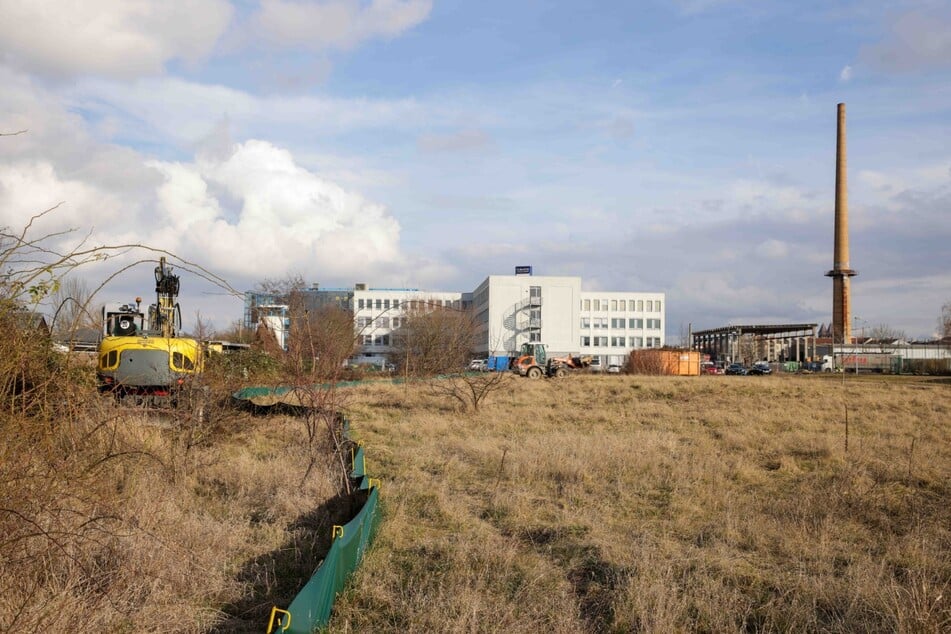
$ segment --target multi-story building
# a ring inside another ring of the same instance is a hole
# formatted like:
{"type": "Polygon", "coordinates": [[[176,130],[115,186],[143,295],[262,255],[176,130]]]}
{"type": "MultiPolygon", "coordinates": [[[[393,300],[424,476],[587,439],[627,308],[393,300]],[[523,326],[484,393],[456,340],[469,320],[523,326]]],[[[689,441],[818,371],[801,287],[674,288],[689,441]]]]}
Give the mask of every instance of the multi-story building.
{"type": "Polygon", "coordinates": [[[581,278],[574,276],[555,277],[551,276],[511,275],[507,276],[490,276],[473,292],[473,308],[479,327],[480,348],[475,351],[489,356],[513,354],[524,342],[544,342],[553,355],[582,354],[600,357],[606,364],[623,363],[631,350],[639,348],[658,348],[665,345],[665,294],[661,292],[598,292],[581,290],[581,278]]]}
{"type": "MultiPolygon", "coordinates": [[[[581,291],[582,279],[576,276],[537,276],[523,275],[490,275],[471,293],[452,291],[426,291],[408,288],[369,288],[364,284],[357,284],[351,289],[319,289],[316,285],[302,292],[308,308],[331,304],[351,310],[360,350],[354,360],[361,363],[382,364],[392,349],[392,333],[400,327],[407,313],[434,306],[472,311],[478,326],[474,354],[489,356],[511,356],[526,342],[544,342],[552,355],[588,354],[600,357],[605,364],[622,363],[632,349],[662,347],[665,343],[665,294],[661,292],[607,292],[581,291]]],[[[279,308],[287,308],[275,297],[248,292],[246,296],[245,320],[249,328],[279,308]]],[[[287,325],[286,310],[281,313],[280,324],[287,325]]],[[[277,333],[280,341],[285,342],[287,332],[277,333]]]]}
{"type": "Polygon", "coordinates": [[[579,349],[582,354],[589,354],[600,357],[608,364],[623,364],[631,350],[643,348],[659,348],[665,346],[665,294],[661,292],[583,292],[579,311],[580,327],[579,349]]]}
{"type": "Polygon", "coordinates": [[[386,361],[386,355],[392,351],[392,333],[400,327],[406,314],[434,307],[442,307],[460,310],[468,309],[470,294],[459,292],[437,292],[414,289],[384,288],[367,288],[362,284],[357,284],[353,292],[352,303],[355,329],[361,349],[354,360],[359,363],[370,363],[379,365],[386,361]]]}

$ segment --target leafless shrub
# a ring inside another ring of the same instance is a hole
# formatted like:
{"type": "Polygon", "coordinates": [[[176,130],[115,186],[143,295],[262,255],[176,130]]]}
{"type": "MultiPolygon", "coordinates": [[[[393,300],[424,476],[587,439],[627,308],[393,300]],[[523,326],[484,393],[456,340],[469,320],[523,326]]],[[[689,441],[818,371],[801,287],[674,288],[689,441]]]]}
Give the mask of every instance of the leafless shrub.
{"type": "Polygon", "coordinates": [[[625,373],[631,374],[652,375],[663,375],[669,373],[667,367],[664,355],[654,350],[632,350],[629,356],[625,368],[625,373]]]}
{"type": "Polygon", "coordinates": [[[440,374],[458,372],[464,368],[473,348],[475,335],[475,323],[469,310],[460,310],[424,302],[415,308],[405,312],[399,329],[393,332],[391,358],[406,376],[424,376],[429,377],[440,374]]]}

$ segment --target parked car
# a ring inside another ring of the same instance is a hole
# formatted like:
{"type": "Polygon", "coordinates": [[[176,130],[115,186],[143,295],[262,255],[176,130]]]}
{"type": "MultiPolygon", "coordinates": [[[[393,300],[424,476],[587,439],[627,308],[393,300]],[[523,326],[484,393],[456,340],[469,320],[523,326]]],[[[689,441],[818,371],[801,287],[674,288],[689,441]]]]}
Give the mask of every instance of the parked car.
{"type": "Polygon", "coordinates": [[[621,366],[616,364],[612,364],[608,366],[607,371],[609,373],[617,374],[621,373],[621,366]]]}
{"type": "Polygon", "coordinates": [[[487,363],[485,359],[474,359],[470,361],[468,369],[472,371],[487,371],[487,363]]]}
{"type": "Polygon", "coordinates": [[[712,362],[702,362],[700,368],[701,374],[708,374],[712,375],[723,374],[723,369],[718,367],[712,362]]]}
{"type": "Polygon", "coordinates": [[[752,375],[768,375],[772,373],[772,371],[768,363],[764,362],[758,362],[753,364],[748,373],[752,375]]]}
{"type": "Polygon", "coordinates": [[[591,372],[599,373],[603,371],[603,367],[602,367],[600,357],[594,357],[591,362],[589,367],[591,372]]]}
{"type": "Polygon", "coordinates": [[[726,368],[725,373],[727,375],[747,375],[748,371],[742,364],[736,363],[732,363],[726,368]]]}

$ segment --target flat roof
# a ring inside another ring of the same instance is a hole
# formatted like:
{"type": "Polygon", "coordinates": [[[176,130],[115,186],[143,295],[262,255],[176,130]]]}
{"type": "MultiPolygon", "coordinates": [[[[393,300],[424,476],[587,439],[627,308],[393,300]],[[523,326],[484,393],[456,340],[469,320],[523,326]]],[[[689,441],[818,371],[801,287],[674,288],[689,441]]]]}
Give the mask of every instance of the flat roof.
{"type": "Polygon", "coordinates": [[[812,330],[818,328],[818,323],[795,323],[793,324],[763,324],[757,325],[753,324],[737,325],[733,325],[693,332],[691,336],[705,335],[728,334],[753,334],[764,335],[801,332],[807,330],[812,330]]]}

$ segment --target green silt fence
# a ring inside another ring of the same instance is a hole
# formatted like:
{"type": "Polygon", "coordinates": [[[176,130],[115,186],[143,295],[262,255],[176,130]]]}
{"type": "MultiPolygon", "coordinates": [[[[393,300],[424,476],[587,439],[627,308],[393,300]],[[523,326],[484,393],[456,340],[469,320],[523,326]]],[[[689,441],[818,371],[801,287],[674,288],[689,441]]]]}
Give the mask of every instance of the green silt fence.
{"type": "Polygon", "coordinates": [[[353,454],[351,478],[360,480],[359,489],[369,491],[365,504],[353,519],[343,526],[334,526],[334,540],[328,553],[318,569],[293,600],[287,610],[273,609],[267,632],[286,632],[290,634],[309,634],[328,624],[336,596],[341,592],[361,560],[375,533],[379,519],[379,481],[365,476],[365,455],[361,446],[353,454]]]}

